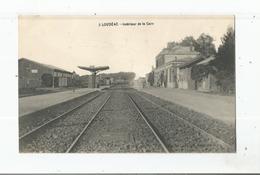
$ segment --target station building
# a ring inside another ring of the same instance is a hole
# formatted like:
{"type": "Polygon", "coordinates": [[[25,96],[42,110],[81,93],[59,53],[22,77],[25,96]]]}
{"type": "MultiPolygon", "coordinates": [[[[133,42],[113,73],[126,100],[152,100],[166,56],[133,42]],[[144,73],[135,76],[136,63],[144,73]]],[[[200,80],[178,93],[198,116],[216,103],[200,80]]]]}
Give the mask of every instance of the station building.
{"type": "MultiPolygon", "coordinates": [[[[201,76],[201,79],[197,80],[193,80],[192,77],[193,71],[192,73],[192,68],[196,66],[204,67],[208,65],[210,61],[215,59],[214,55],[206,58],[202,56],[199,52],[195,51],[192,46],[183,46],[177,45],[171,48],[166,48],[161,51],[156,57],[156,67],[152,71],[154,75],[154,85],[158,87],[175,88],[183,89],[187,89],[210,92],[211,91],[217,91],[218,88],[216,84],[216,78],[213,74],[209,72],[201,76]]],[[[215,67],[210,67],[213,69],[215,67]]]]}
{"type": "Polygon", "coordinates": [[[19,74],[19,89],[33,88],[48,87],[64,87],[71,86],[72,84],[72,79],[75,74],[60,68],[50,65],[39,63],[35,61],[26,58],[22,58],[20,59],[19,60],[18,68],[19,74]]]}
{"type": "Polygon", "coordinates": [[[154,75],[154,85],[159,87],[178,88],[179,86],[183,86],[179,82],[179,75],[178,77],[179,71],[179,66],[199,58],[200,57],[200,53],[194,50],[194,47],[190,46],[184,46],[176,45],[175,47],[171,48],[166,48],[161,51],[156,57],[156,66],[154,70],[153,69],[154,75]]]}

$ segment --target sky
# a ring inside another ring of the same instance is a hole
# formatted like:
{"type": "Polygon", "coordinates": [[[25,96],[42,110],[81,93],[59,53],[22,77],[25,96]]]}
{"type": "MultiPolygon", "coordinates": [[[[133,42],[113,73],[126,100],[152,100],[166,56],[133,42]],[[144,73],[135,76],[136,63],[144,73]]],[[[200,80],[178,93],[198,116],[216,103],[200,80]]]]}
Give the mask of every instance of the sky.
{"type": "Polygon", "coordinates": [[[120,16],[118,17],[112,16],[21,16],[20,15],[18,32],[19,38],[19,58],[27,58],[42,63],[53,65],[69,71],[74,71],[80,75],[90,74],[89,72],[80,69],[76,66],[108,66],[111,68],[103,73],[126,71],[124,72],[135,72],[137,77],[143,76],[147,73],[151,71],[152,66],[155,65],[155,58],[162,49],[166,47],[168,42],[175,41],[180,41],[187,36],[193,36],[196,40],[201,33],[209,34],[213,37],[216,48],[221,44],[221,38],[226,32],[228,27],[234,27],[234,16],[120,16]],[[137,25],[122,25],[128,23],[137,25]],[[109,26],[112,22],[114,26],[109,26]]]}

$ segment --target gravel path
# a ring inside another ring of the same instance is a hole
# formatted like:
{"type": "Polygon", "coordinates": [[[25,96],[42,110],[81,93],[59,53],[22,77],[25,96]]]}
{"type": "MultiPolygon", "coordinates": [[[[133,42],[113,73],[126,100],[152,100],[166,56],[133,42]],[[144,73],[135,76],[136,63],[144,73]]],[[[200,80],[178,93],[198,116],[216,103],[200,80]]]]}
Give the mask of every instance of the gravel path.
{"type": "Polygon", "coordinates": [[[65,152],[74,139],[81,131],[85,125],[96,111],[98,108],[107,97],[108,93],[105,93],[96,98],[96,99],[85,105],[71,114],[67,115],[65,118],[62,118],[49,125],[42,129],[31,137],[20,141],[20,152],[53,152],[57,153],[61,152],[65,152]]]}
{"type": "Polygon", "coordinates": [[[75,147],[72,151],[75,152],[95,152],[108,153],[145,152],[164,152],[161,146],[151,131],[135,109],[129,98],[123,90],[113,90],[110,100],[107,103],[81,138],[75,147]]]}
{"type": "Polygon", "coordinates": [[[144,92],[168,101],[185,107],[193,110],[199,112],[206,114],[214,118],[222,121],[229,125],[235,125],[235,117],[236,113],[235,108],[235,96],[220,96],[222,95],[211,94],[200,92],[193,90],[182,89],[174,88],[158,88],[150,87],[152,88],[147,88],[141,89],[139,90],[144,92]]]}
{"type": "MultiPolygon", "coordinates": [[[[132,96],[141,109],[146,115],[148,119],[159,132],[163,138],[167,141],[167,145],[171,152],[183,152],[187,153],[192,152],[234,152],[233,148],[226,147],[225,145],[221,144],[217,141],[199,131],[193,127],[192,127],[181,120],[160,109],[156,106],[152,104],[140,97],[140,94],[132,93],[131,97],[132,96]]],[[[208,123],[204,122],[205,126],[208,123]]]]}

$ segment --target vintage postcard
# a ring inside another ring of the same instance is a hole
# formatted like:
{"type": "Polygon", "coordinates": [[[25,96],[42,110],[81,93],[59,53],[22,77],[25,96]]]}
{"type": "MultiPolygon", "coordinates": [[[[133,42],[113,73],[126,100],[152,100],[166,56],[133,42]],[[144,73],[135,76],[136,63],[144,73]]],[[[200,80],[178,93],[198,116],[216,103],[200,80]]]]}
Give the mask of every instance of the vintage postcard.
{"type": "Polygon", "coordinates": [[[19,153],[26,153],[236,153],[236,115],[235,36],[235,16],[205,15],[145,16],[68,16],[21,15],[18,19],[18,38],[19,56],[18,60],[19,104],[19,153]]]}

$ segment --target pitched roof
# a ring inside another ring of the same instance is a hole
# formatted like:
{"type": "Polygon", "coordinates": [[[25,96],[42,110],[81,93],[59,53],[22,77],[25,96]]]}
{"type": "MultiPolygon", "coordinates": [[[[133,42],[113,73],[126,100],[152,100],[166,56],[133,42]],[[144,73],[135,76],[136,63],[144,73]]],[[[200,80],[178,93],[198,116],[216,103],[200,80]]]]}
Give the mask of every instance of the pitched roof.
{"type": "Polygon", "coordinates": [[[211,61],[215,59],[215,57],[213,56],[211,56],[207,58],[202,61],[198,62],[197,65],[206,64],[207,64],[211,61]]]}
{"type": "Polygon", "coordinates": [[[163,48],[159,54],[160,55],[164,55],[169,53],[169,49],[168,48],[164,48],[164,50],[163,48]]]}
{"type": "Polygon", "coordinates": [[[183,55],[195,55],[199,54],[199,52],[192,50],[191,51],[191,47],[187,46],[177,46],[169,50],[168,54],[183,55]]]}
{"type": "Polygon", "coordinates": [[[54,70],[62,72],[64,72],[72,74],[72,73],[64,69],[51,65],[41,63],[25,58],[20,58],[19,61],[25,60],[31,62],[32,62],[41,66],[54,70]]]}
{"type": "Polygon", "coordinates": [[[179,66],[181,70],[182,69],[185,68],[190,67],[195,64],[198,65],[204,65],[209,63],[210,61],[215,59],[215,57],[213,56],[207,57],[209,58],[205,58],[201,56],[199,57],[198,57],[189,62],[183,64],[179,66]]]}
{"type": "Polygon", "coordinates": [[[182,69],[190,67],[195,64],[203,60],[204,60],[204,58],[200,56],[201,57],[198,57],[194,59],[179,66],[180,69],[182,69]]]}
{"type": "Polygon", "coordinates": [[[162,55],[199,55],[199,52],[192,50],[191,50],[190,46],[176,46],[172,48],[165,48],[156,56],[158,57],[162,55]]]}

